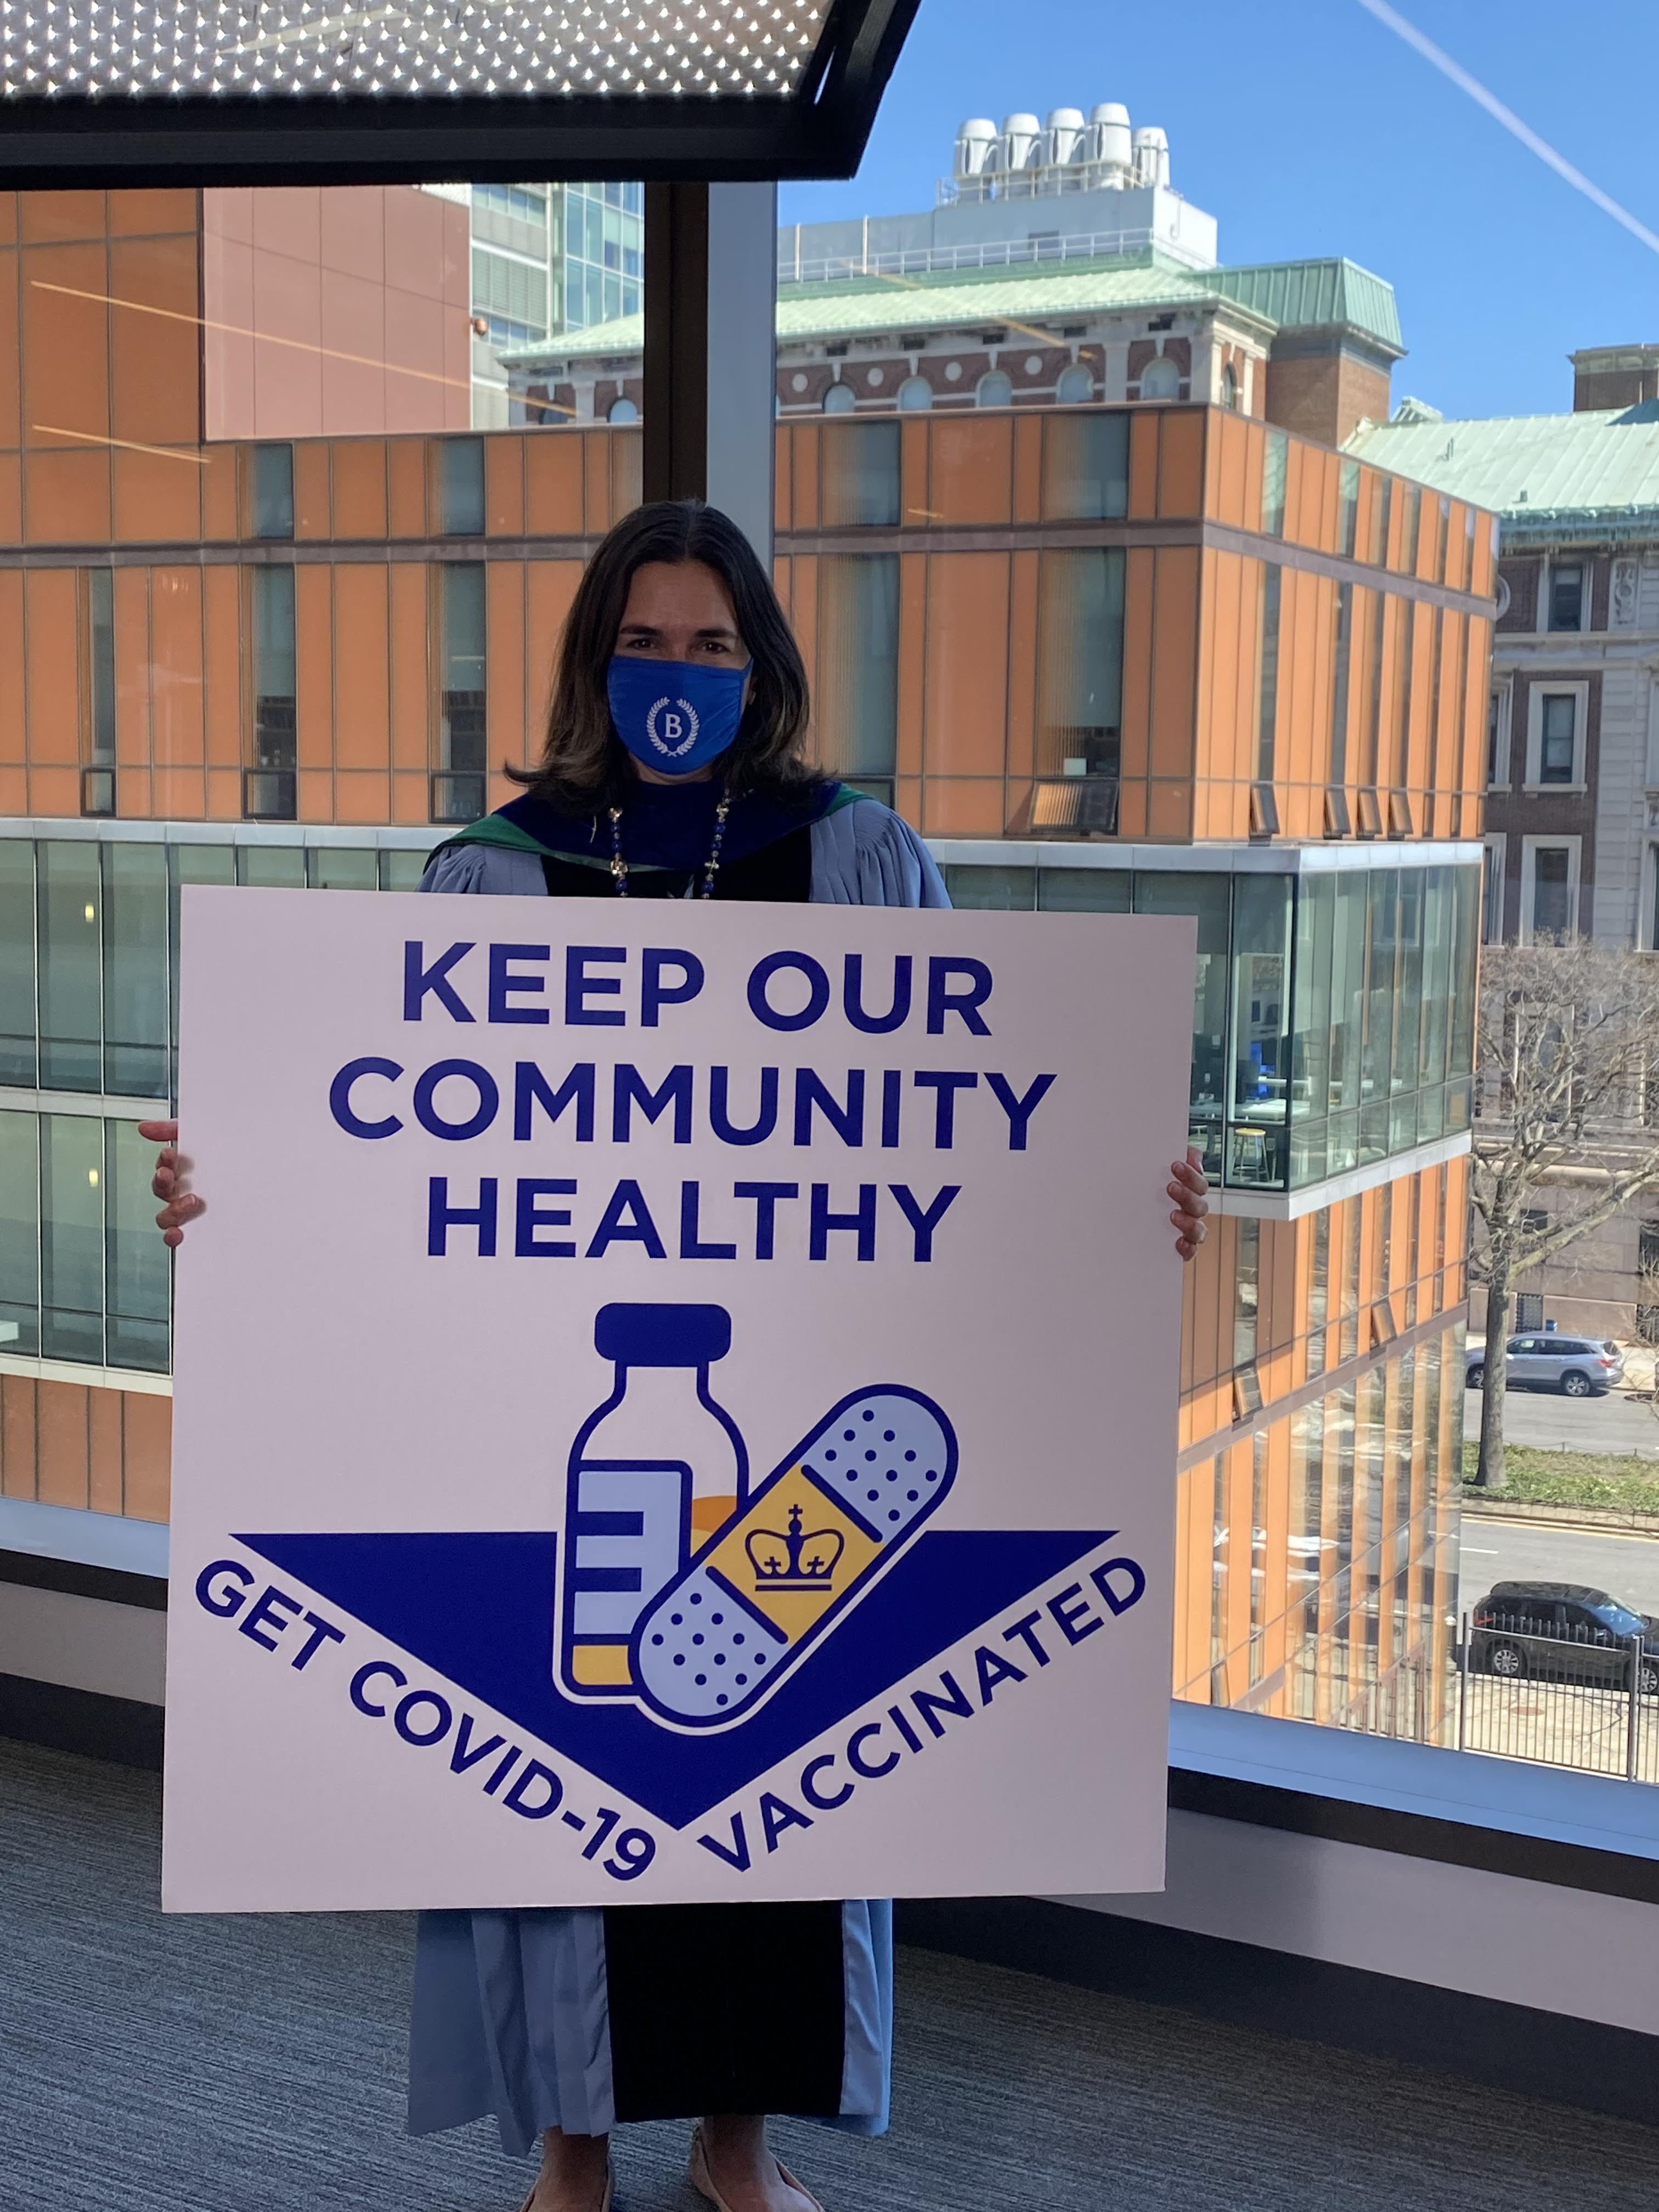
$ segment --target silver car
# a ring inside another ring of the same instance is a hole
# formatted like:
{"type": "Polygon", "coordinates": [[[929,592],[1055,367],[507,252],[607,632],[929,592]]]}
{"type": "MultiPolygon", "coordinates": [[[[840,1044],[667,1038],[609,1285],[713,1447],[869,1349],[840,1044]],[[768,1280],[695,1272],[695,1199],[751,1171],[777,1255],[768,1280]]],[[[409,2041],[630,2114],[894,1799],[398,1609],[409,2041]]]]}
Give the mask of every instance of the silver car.
{"type": "MultiPolygon", "coordinates": [[[[1578,1398],[1602,1395],[1622,1382],[1626,1368],[1622,1353],[1613,1340],[1592,1339],[1550,1331],[1512,1336],[1506,1344],[1506,1388],[1546,1389],[1578,1398]]],[[[1485,1347],[1474,1347],[1466,1356],[1466,1387],[1482,1389],[1485,1378],[1485,1347]]]]}

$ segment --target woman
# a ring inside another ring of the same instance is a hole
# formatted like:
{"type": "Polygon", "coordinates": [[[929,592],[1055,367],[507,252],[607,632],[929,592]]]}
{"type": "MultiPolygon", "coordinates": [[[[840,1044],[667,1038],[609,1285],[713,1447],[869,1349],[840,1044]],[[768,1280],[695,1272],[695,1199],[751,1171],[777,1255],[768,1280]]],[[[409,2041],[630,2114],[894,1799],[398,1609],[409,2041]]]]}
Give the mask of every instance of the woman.
{"type": "MultiPolygon", "coordinates": [[[[886,2128],[891,2014],[891,1906],[859,1902],[424,1913],[420,1919],[411,2035],[410,2128],[421,2134],[495,2113],[507,2151],[526,2153],[540,2132],[543,2165],[524,2212],[609,2212],[616,2186],[607,2138],[615,2121],[704,2114],[691,2142],[691,2180],[719,2212],[806,2212],[818,2203],[768,2151],[763,2112],[784,2109],[868,2136],[886,2128]]],[[[688,501],[641,507],[611,531],[585,572],[563,632],[543,757],[522,795],[438,848],[422,882],[425,890],[611,897],[693,897],[942,907],[950,901],[927,849],[898,816],[811,769],[802,757],[810,711],[804,665],[765,571],[740,532],[719,511],[688,501]]],[[[182,1190],[173,1123],[141,1126],[167,1142],[155,1181],[163,1234],[175,1245],[202,1202],[182,1190]]],[[[1171,1168],[1176,1253],[1188,1260],[1205,1237],[1206,1182],[1192,1153],[1171,1168]]]]}

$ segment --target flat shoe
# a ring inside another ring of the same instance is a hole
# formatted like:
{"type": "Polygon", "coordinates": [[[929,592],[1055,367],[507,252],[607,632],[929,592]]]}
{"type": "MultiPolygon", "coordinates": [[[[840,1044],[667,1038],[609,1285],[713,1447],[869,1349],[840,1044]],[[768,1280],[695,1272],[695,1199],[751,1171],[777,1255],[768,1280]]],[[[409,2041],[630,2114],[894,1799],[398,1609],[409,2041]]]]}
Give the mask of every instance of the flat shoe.
{"type": "MultiPolygon", "coordinates": [[[[694,2130],[690,2158],[690,2177],[695,2189],[719,2212],[732,2212],[732,2208],[715,2186],[709,2172],[701,2124],[694,2130]]],[[[774,2159],[784,2184],[797,2191],[814,2212],[826,2212],[820,2201],[778,2160],[774,2159]]]]}
{"type": "MultiPolygon", "coordinates": [[[[608,2159],[605,2191],[596,2212],[616,2212],[616,2171],[613,2164],[608,2159]]],[[[519,2212],[531,2212],[539,2182],[539,2178],[533,2183],[519,2212]]]]}

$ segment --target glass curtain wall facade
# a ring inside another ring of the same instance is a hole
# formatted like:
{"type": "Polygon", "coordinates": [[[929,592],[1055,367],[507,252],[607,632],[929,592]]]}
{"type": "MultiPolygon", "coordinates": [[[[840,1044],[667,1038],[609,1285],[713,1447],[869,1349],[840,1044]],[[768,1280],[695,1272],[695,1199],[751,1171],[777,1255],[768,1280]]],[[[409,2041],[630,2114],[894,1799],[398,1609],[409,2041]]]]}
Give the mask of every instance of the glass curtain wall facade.
{"type": "Polygon", "coordinates": [[[945,877],[957,906],[1192,915],[1198,921],[1189,1137],[1213,1183],[1237,1190],[1297,1191],[1470,1128],[1474,989],[1479,939],[1480,861],[1415,862],[1405,847],[1395,866],[1319,868],[1315,853],[1299,872],[1172,869],[1140,848],[1136,868],[1020,866],[1000,844],[998,864],[947,861],[945,877]]]}
{"type": "Polygon", "coordinates": [[[582,328],[640,312],[642,276],[643,187],[636,183],[476,185],[470,186],[472,305],[493,347],[541,339],[561,330],[582,328]]]}

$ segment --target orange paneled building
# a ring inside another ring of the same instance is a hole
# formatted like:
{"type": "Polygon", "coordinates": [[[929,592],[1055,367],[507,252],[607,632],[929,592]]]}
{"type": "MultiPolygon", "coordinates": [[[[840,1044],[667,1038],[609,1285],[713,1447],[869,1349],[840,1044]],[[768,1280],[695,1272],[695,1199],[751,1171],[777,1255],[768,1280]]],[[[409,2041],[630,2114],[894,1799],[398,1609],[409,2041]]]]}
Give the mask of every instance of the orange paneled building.
{"type": "MultiPolygon", "coordinates": [[[[962,904],[1197,915],[1191,1133],[1218,1188],[1218,1232],[1187,1273],[1177,1489],[1181,1561],[1174,1683],[1185,1696],[1433,1735],[1440,1729],[1455,1583],[1469,1036],[1493,552],[1489,517],[1242,414],[1176,403],[789,421],[777,433],[776,576],[813,676],[819,754],[923,829],[962,904]]],[[[445,830],[510,795],[501,769],[534,757],[553,644],[584,559],[640,491],[638,427],[216,441],[216,414],[198,196],[150,191],[0,199],[0,1497],[154,1521],[164,1517],[171,1292],[133,1121],[171,1093],[178,888],[185,880],[404,888],[445,830]]]]}

